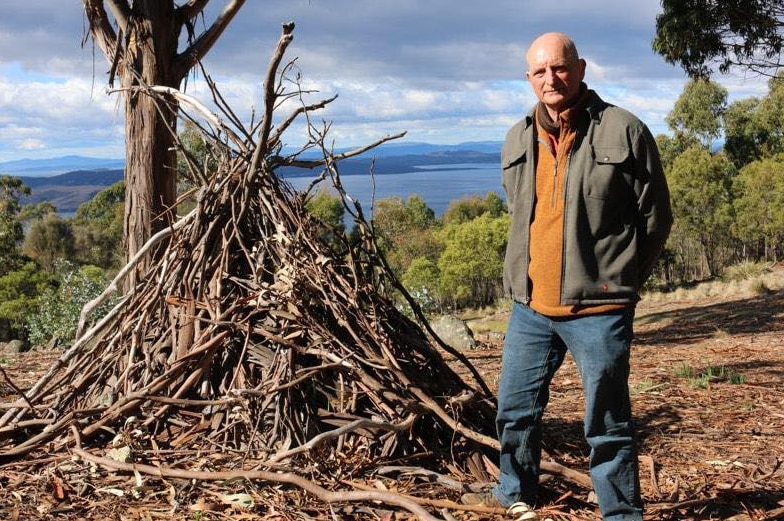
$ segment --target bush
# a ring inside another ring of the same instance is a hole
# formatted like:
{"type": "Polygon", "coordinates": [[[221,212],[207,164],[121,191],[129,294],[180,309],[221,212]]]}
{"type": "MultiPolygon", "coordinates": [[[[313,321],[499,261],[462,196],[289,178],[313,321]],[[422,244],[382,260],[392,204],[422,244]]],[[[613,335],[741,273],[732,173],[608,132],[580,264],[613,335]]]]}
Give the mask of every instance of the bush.
{"type": "Polygon", "coordinates": [[[33,262],[27,262],[15,270],[0,276],[0,342],[12,339],[24,339],[27,327],[28,318],[37,312],[38,302],[37,297],[51,287],[53,282],[50,276],[33,262]]]}
{"type": "MultiPolygon", "coordinates": [[[[32,316],[28,324],[29,338],[32,343],[42,346],[54,337],[68,343],[74,340],[81,311],[84,305],[99,295],[109,282],[106,278],[102,269],[94,266],[87,266],[80,268],[69,262],[60,260],[56,264],[56,272],[59,278],[58,287],[47,289],[38,299],[38,313],[32,316]]],[[[113,303],[107,302],[93,313],[98,318],[108,312],[113,303]]]]}
{"type": "Polygon", "coordinates": [[[762,276],[771,271],[771,263],[745,261],[725,268],[721,278],[726,281],[742,281],[762,276]]]}

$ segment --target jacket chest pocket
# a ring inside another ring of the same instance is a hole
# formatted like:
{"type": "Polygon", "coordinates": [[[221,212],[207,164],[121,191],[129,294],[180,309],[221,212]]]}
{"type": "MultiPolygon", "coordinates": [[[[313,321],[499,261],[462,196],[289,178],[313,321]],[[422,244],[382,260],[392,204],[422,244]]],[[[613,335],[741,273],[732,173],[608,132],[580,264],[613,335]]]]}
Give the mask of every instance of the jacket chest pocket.
{"type": "Polygon", "coordinates": [[[519,155],[502,157],[502,185],[506,193],[508,209],[512,212],[514,212],[520,191],[522,190],[522,184],[524,181],[524,175],[526,164],[526,154],[523,153],[519,155]]]}
{"type": "Polygon", "coordinates": [[[589,175],[584,179],[583,192],[586,197],[601,200],[619,202],[633,196],[632,158],[630,148],[622,146],[591,146],[591,162],[589,175]]]}

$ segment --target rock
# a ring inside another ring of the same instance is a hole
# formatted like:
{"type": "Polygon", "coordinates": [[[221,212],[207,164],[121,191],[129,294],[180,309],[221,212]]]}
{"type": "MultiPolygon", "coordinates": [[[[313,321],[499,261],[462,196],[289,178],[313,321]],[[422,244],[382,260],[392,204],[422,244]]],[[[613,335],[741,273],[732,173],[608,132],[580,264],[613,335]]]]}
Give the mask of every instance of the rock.
{"type": "Polygon", "coordinates": [[[49,341],[46,346],[46,350],[54,350],[59,348],[60,346],[60,338],[56,336],[53,336],[49,341]]]}
{"type": "Polygon", "coordinates": [[[447,344],[457,349],[474,349],[478,346],[471,330],[463,320],[451,315],[445,315],[431,322],[431,326],[435,333],[447,344]]]}
{"type": "Polygon", "coordinates": [[[23,352],[28,348],[27,344],[23,341],[18,339],[14,339],[6,343],[0,350],[9,353],[19,353],[23,352]]]}

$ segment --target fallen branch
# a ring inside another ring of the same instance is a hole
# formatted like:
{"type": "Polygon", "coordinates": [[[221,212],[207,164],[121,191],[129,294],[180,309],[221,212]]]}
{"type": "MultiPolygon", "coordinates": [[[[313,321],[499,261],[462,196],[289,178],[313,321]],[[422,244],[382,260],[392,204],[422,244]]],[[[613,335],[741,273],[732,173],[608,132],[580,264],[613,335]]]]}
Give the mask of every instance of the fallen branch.
{"type": "Polygon", "coordinates": [[[330,491],[296,474],[289,472],[254,471],[250,470],[234,471],[193,471],[131,463],[125,463],[93,455],[79,447],[72,448],[74,454],[86,461],[102,467],[108,470],[143,474],[161,479],[182,479],[190,481],[229,481],[244,480],[293,485],[306,491],[325,503],[379,502],[404,508],[423,521],[438,521],[438,519],[425,510],[415,501],[401,494],[379,491],[330,491]]]}

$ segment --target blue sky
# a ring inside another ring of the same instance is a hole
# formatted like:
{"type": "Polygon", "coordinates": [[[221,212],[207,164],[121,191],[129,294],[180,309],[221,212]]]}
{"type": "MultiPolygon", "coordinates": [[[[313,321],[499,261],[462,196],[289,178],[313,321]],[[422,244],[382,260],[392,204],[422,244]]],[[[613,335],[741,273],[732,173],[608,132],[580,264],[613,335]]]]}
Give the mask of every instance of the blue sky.
{"type": "MultiPolygon", "coordinates": [[[[660,0],[563,0],[559,1],[499,0],[491,1],[455,0],[249,0],[206,59],[204,66],[236,113],[247,120],[260,103],[260,83],[283,22],[294,21],[298,27],[286,58],[296,59],[304,87],[318,91],[319,99],[337,94],[339,98],[317,116],[333,124],[329,135],[337,147],[362,145],[388,134],[407,131],[405,140],[453,144],[468,141],[501,141],[507,129],[535,103],[525,77],[524,51],[534,36],[553,29],[571,34],[588,64],[586,82],[607,100],[631,110],[647,122],[654,134],[669,132],[664,121],[687,80],[681,70],[666,63],[650,49],[660,0]]],[[[85,21],[79,0],[26,0],[22,2],[4,2],[0,12],[0,162],[72,155],[119,158],[124,157],[122,101],[119,95],[107,93],[107,61],[88,39],[83,46],[85,21]]],[[[717,77],[732,99],[765,94],[765,79],[717,77]]],[[[204,83],[198,77],[190,77],[187,93],[208,102],[204,83]]],[[[205,23],[209,23],[226,1],[212,0],[205,23]]],[[[290,135],[292,146],[302,136],[290,135]]]]}

